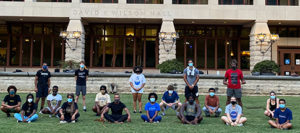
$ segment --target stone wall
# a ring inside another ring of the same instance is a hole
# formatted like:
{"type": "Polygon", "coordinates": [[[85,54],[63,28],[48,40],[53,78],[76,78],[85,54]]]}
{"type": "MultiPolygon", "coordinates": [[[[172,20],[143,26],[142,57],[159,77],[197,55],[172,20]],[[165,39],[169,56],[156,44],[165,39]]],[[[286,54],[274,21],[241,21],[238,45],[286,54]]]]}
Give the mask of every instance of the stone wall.
{"type": "MultiPolygon", "coordinates": [[[[259,77],[251,76],[245,76],[247,84],[242,86],[244,95],[266,95],[272,90],[276,91],[280,95],[300,95],[300,90],[299,77],[291,77],[275,76],[267,77],[257,76],[259,77]]],[[[106,85],[110,90],[113,83],[120,93],[130,93],[130,87],[128,82],[130,74],[116,73],[91,73],[87,83],[87,88],[88,93],[95,93],[99,91],[100,85],[106,85]]],[[[185,84],[180,74],[172,75],[174,74],[145,74],[147,82],[145,88],[145,93],[154,92],[160,93],[164,92],[169,84],[174,84],[175,88],[179,93],[183,93],[185,84]]],[[[0,73],[0,92],[6,92],[7,87],[10,85],[14,85],[18,88],[18,92],[33,92],[34,88],[34,73],[0,73]]],[[[208,88],[213,87],[217,88],[217,93],[221,95],[226,95],[226,86],[222,84],[223,76],[209,75],[201,75],[198,85],[200,94],[204,94],[207,92],[208,88]]],[[[75,83],[74,79],[73,74],[53,73],[51,80],[51,85],[58,85],[61,93],[75,92],[75,83]]]]}

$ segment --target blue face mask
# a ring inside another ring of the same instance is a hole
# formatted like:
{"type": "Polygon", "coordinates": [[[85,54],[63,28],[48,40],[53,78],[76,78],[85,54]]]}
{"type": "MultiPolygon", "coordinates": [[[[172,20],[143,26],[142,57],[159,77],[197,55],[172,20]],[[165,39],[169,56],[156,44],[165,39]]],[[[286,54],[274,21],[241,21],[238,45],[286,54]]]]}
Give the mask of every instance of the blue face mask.
{"type": "Polygon", "coordinates": [[[81,64],[80,67],[80,68],[84,68],[86,66],[81,64]]]}
{"type": "Polygon", "coordinates": [[[173,93],[173,90],[169,90],[168,93],[171,94],[173,93]]]}
{"type": "Polygon", "coordinates": [[[193,65],[193,63],[188,63],[188,66],[192,67],[193,65]]]}
{"type": "Polygon", "coordinates": [[[155,98],[150,98],[150,102],[155,102],[155,98]]]}
{"type": "Polygon", "coordinates": [[[212,97],[216,94],[213,92],[211,92],[208,94],[212,97]]]}
{"type": "Polygon", "coordinates": [[[49,69],[48,68],[48,66],[47,65],[43,65],[42,69],[43,68],[45,70],[49,69]]]}
{"type": "Polygon", "coordinates": [[[285,108],[285,104],[279,104],[280,109],[281,108],[285,108]]]}
{"type": "Polygon", "coordinates": [[[9,93],[10,95],[14,95],[15,93],[15,91],[10,91],[9,93]]]}
{"type": "Polygon", "coordinates": [[[66,100],[70,103],[74,100],[71,98],[69,98],[66,100]]]}
{"type": "Polygon", "coordinates": [[[275,96],[270,96],[271,99],[275,99],[275,96]]]}

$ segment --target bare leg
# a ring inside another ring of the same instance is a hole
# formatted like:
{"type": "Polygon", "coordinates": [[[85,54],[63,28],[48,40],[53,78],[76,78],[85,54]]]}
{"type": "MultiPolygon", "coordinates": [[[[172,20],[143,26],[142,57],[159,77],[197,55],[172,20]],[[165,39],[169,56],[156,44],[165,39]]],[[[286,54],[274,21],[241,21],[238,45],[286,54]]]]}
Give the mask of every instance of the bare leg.
{"type": "Polygon", "coordinates": [[[239,122],[236,123],[240,124],[244,124],[247,120],[247,118],[245,117],[241,117],[239,121],[239,122]]]}
{"type": "Polygon", "coordinates": [[[268,122],[272,127],[277,128],[278,128],[276,123],[274,122],[276,121],[270,120],[268,122]]]}
{"type": "Polygon", "coordinates": [[[77,104],[78,102],[79,96],[76,96],[75,101],[77,104]]]}
{"type": "Polygon", "coordinates": [[[241,98],[238,98],[236,99],[239,105],[243,108],[243,106],[241,98]]]}
{"type": "Polygon", "coordinates": [[[230,104],[230,102],[231,96],[227,96],[227,98],[226,105],[230,104]]]}
{"type": "Polygon", "coordinates": [[[133,97],[133,107],[134,111],[136,111],[136,107],[137,97],[137,93],[132,93],[133,97]]]}
{"type": "Polygon", "coordinates": [[[199,96],[196,96],[195,100],[198,105],[199,103],[199,98],[198,100],[199,96]]]}
{"type": "Polygon", "coordinates": [[[139,107],[139,111],[142,111],[142,93],[138,93],[138,97],[139,107]]]}
{"type": "Polygon", "coordinates": [[[45,108],[41,110],[43,114],[51,114],[50,110],[47,109],[49,108],[45,108]]]}
{"type": "Polygon", "coordinates": [[[45,108],[44,107],[45,101],[45,97],[42,97],[41,105],[41,109],[45,108]]]}
{"type": "Polygon", "coordinates": [[[229,124],[230,123],[227,117],[226,116],[222,116],[221,119],[225,124],[228,123],[229,124]]]}
{"type": "Polygon", "coordinates": [[[271,115],[269,111],[266,110],[264,113],[265,115],[269,117],[271,115]]]}
{"type": "Polygon", "coordinates": [[[160,104],[160,108],[163,113],[165,111],[165,107],[162,101],[160,104]]]}
{"type": "Polygon", "coordinates": [[[83,104],[84,108],[86,105],[86,100],[85,102],[86,97],[82,95],[83,104]]]}
{"type": "Polygon", "coordinates": [[[292,128],[292,124],[290,123],[285,123],[287,124],[283,124],[282,127],[284,129],[288,129],[292,128]]]}

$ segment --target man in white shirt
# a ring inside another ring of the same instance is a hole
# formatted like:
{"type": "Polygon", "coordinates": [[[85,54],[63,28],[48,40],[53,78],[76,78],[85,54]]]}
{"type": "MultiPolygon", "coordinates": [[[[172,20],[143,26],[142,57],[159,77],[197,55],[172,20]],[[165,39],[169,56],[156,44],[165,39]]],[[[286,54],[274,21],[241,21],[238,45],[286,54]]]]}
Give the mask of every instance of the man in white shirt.
{"type": "Polygon", "coordinates": [[[47,114],[49,114],[49,117],[52,117],[53,115],[57,115],[58,111],[59,111],[62,99],[62,96],[60,94],[56,94],[58,93],[58,86],[53,86],[52,93],[53,94],[49,94],[47,97],[47,101],[48,107],[47,107],[43,109],[42,109],[40,113],[47,114]]]}

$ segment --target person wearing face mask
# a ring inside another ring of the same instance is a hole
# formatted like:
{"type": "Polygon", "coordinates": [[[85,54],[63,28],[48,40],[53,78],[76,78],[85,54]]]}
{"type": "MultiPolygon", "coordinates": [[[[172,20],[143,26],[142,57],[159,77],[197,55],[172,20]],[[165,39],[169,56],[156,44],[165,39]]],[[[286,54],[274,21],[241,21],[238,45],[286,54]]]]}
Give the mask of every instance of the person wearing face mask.
{"type": "Polygon", "coordinates": [[[104,121],[104,118],[111,123],[119,123],[121,124],[125,122],[125,121],[130,122],[131,122],[131,118],[130,113],[126,106],[120,100],[120,96],[119,94],[115,94],[114,97],[114,102],[110,103],[104,110],[101,115],[100,121],[104,121]],[[109,114],[108,113],[109,109],[111,109],[111,115],[109,114]],[[123,110],[127,113],[124,115],[122,114],[123,110]]]}
{"type": "Polygon", "coordinates": [[[231,97],[235,97],[237,100],[238,104],[242,107],[243,107],[242,100],[241,101],[242,95],[241,83],[244,84],[246,84],[246,81],[244,79],[243,74],[241,70],[237,68],[237,62],[235,59],[231,61],[231,69],[227,70],[225,74],[225,76],[223,82],[224,85],[227,85],[227,99],[226,104],[227,106],[230,102],[231,97]]]}
{"type": "Polygon", "coordinates": [[[92,109],[96,114],[96,116],[100,116],[104,110],[107,106],[107,105],[111,103],[111,99],[109,95],[108,94],[106,87],[107,86],[102,85],[100,88],[100,93],[97,94],[95,100],[95,104],[92,109]]]}
{"type": "Polygon", "coordinates": [[[160,112],[160,107],[158,103],[156,103],[157,98],[157,94],[155,93],[150,93],[148,97],[149,102],[145,105],[146,116],[145,114],[141,115],[141,117],[144,122],[155,123],[159,123],[162,119],[162,117],[158,115],[159,110],[160,112]]]}
{"type": "Polygon", "coordinates": [[[50,93],[50,89],[49,88],[51,83],[50,78],[51,78],[51,74],[48,70],[48,68],[47,63],[43,63],[42,69],[38,71],[37,72],[35,78],[35,85],[36,99],[35,103],[38,105],[40,98],[42,99],[41,103],[40,112],[42,114],[41,110],[44,108],[45,100],[49,93],[50,93]]]}
{"type": "Polygon", "coordinates": [[[78,103],[78,99],[80,95],[80,91],[82,94],[83,110],[84,111],[86,112],[86,101],[85,103],[86,96],[85,98],[86,92],[86,83],[88,79],[89,72],[86,68],[85,63],[84,65],[84,61],[81,61],[80,64],[80,68],[77,70],[75,72],[76,90],[76,98],[75,102],[78,103]]]}
{"type": "Polygon", "coordinates": [[[222,109],[220,107],[219,101],[219,97],[215,95],[215,89],[213,88],[209,88],[209,96],[208,94],[205,98],[205,103],[203,109],[202,109],[205,113],[206,117],[210,117],[211,115],[215,114],[215,117],[219,117],[222,111],[222,109]]]}
{"type": "Polygon", "coordinates": [[[180,121],[184,124],[201,124],[199,123],[203,120],[202,113],[200,106],[200,105],[195,102],[195,98],[194,94],[190,93],[192,94],[188,94],[186,98],[188,100],[182,106],[180,112],[177,116],[180,121]]]}
{"type": "Polygon", "coordinates": [[[276,98],[276,93],[273,91],[270,92],[270,97],[267,101],[266,109],[264,113],[265,115],[271,118],[275,117],[274,116],[275,109],[279,108],[279,100],[280,99],[276,98]]]}
{"type": "Polygon", "coordinates": [[[56,115],[58,118],[58,115],[57,115],[59,112],[62,99],[62,97],[59,93],[58,95],[58,86],[53,86],[52,90],[52,94],[49,94],[47,97],[47,101],[48,107],[43,109],[42,112],[44,114],[49,114],[49,117],[53,117],[51,116],[56,115]]]}
{"type": "Polygon", "coordinates": [[[142,73],[143,71],[142,67],[138,66],[137,66],[133,68],[134,73],[131,76],[129,80],[130,85],[131,87],[131,91],[133,98],[133,109],[134,109],[133,113],[136,113],[137,111],[136,106],[137,100],[139,103],[139,113],[142,113],[142,96],[144,89],[144,88],[146,81],[145,77],[142,73]]]}
{"type": "Polygon", "coordinates": [[[34,121],[38,119],[38,115],[36,114],[37,108],[37,104],[36,104],[32,101],[34,101],[34,96],[32,94],[28,94],[26,98],[26,102],[22,105],[22,108],[20,113],[15,113],[14,116],[17,120],[17,122],[22,122],[29,123],[34,121]]]}
{"type": "Polygon", "coordinates": [[[168,86],[168,91],[165,92],[162,98],[162,100],[160,104],[161,111],[162,111],[161,115],[165,116],[165,110],[169,109],[167,108],[172,108],[172,109],[177,111],[176,114],[178,114],[182,105],[180,102],[179,97],[176,91],[174,91],[174,87],[171,85],[168,86]]]}
{"type": "Polygon", "coordinates": [[[284,99],[280,99],[279,102],[279,108],[276,109],[274,113],[274,118],[276,119],[275,121],[271,120],[268,121],[268,122],[271,126],[273,128],[281,129],[285,130],[293,128],[292,127],[292,125],[291,120],[293,119],[292,115],[292,111],[288,108],[286,108],[286,101],[284,99]]]}
{"type": "Polygon", "coordinates": [[[21,109],[20,107],[21,105],[21,100],[20,96],[16,94],[17,90],[18,89],[14,86],[10,86],[7,88],[8,96],[7,94],[2,102],[1,109],[5,114],[6,112],[7,117],[10,117],[10,113],[19,113],[21,109]]]}
{"type": "Polygon", "coordinates": [[[198,88],[197,84],[199,80],[199,71],[198,69],[194,67],[193,61],[191,59],[189,60],[188,61],[188,66],[185,70],[184,68],[183,77],[186,84],[185,91],[185,97],[191,93],[196,96],[196,97],[195,101],[196,99],[197,104],[199,104],[198,96],[199,96],[198,92],[198,88]]]}
{"type": "Polygon", "coordinates": [[[67,94],[67,102],[63,103],[63,104],[60,110],[59,109],[59,113],[58,115],[60,119],[60,123],[68,123],[72,122],[73,123],[77,122],[80,115],[78,109],[77,103],[74,100],[74,94],[67,94]]]}
{"type": "Polygon", "coordinates": [[[225,114],[227,116],[222,116],[221,119],[226,125],[237,126],[243,126],[243,125],[247,120],[247,118],[246,117],[242,117],[242,108],[241,106],[237,104],[237,101],[235,97],[231,97],[230,104],[229,103],[226,107],[225,114]]]}

